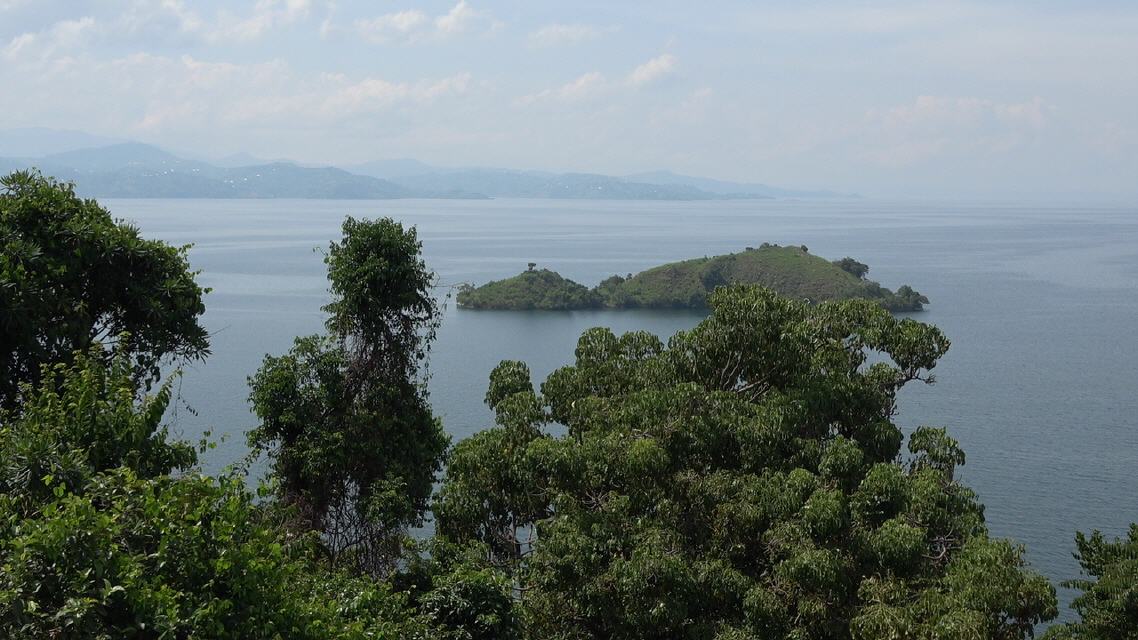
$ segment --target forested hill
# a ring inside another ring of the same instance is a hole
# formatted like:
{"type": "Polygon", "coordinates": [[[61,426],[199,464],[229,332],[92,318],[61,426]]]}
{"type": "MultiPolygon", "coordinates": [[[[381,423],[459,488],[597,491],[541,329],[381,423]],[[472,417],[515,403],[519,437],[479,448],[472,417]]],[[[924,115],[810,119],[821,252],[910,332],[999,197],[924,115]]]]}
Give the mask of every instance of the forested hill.
{"type": "Polygon", "coordinates": [[[465,308],[520,310],[524,309],[557,310],[596,308],[706,308],[709,294],[718,286],[732,284],[755,284],[767,287],[785,296],[816,302],[847,299],[866,299],[875,301],[891,311],[920,311],[929,300],[906,284],[894,292],[866,278],[870,267],[851,258],[832,262],[811,254],[805,246],[782,246],[765,244],[742,252],[670,263],[625,276],[614,275],[591,289],[546,269],[536,270],[532,264],[529,270],[511,278],[491,282],[479,287],[467,286],[457,296],[458,305],[465,308]]]}

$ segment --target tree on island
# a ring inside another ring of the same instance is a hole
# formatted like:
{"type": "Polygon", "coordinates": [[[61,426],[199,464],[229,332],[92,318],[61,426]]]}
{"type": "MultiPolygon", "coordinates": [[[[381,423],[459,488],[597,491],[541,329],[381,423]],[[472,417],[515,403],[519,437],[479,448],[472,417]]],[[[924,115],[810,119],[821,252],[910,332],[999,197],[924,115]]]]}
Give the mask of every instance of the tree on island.
{"type": "Polygon", "coordinates": [[[833,263],[843,270],[860,279],[865,279],[869,271],[869,266],[850,257],[846,257],[833,263]]]}
{"type": "Polygon", "coordinates": [[[950,344],[940,331],[859,300],[809,306],[755,287],[723,287],[712,294],[710,318],[664,343],[645,331],[616,336],[605,329],[592,329],[580,337],[574,364],[553,372],[536,391],[524,363],[503,362],[492,375],[487,400],[496,413],[496,426],[459,443],[435,508],[440,534],[456,542],[479,542],[491,549],[493,561],[514,577],[534,638],[829,638],[945,637],[1028,638],[1036,624],[1056,616],[1056,593],[1044,578],[1026,569],[1020,546],[988,536],[977,495],[954,479],[965,455],[943,429],[923,427],[908,435],[908,460],[900,461],[904,434],[893,421],[898,390],[912,381],[932,382],[930,372],[950,344]],[[557,437],[545,427],[555,422],[568,429],[557,437]]]}
{"type": "Polygon", "coordinates": [[[206,291],[196,283],[186,257],[188,247],[173,247],[161,241],[141,238],[138,228],[112,218],[110,213],[93,200],[78,198],[71,186],[30,170],[0,178],[0,328],[4,339],[0,354],[0,407],[13,408],[17,403],[21,383],[38,387],[43,365],[70,362],[76,351],[87,352],[95,343],[113,344],[126,332],[131,336],[120,352],[128,358],[138,379],[149,384],[158,381],[160,364],[169,359],[201,359],[209,353],[208,336],[199,321],[205,309],[202,298],[206,291]]]}
{"type": "Polygon", "coordinates": [[[532,271],[534,270],[537,265],[535,262],[529,262],[527,265],[527,271],[533,272],[532,271]]]}

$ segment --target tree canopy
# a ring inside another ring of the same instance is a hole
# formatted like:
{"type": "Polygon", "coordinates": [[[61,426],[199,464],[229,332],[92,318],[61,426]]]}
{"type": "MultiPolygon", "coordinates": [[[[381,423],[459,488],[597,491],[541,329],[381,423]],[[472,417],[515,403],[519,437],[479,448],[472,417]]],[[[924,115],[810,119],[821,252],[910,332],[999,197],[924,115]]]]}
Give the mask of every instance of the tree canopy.
{"type": "Polygon", "coordinates": [[[667,344],[642,331],[616,336],[602,328],[582,335],[573,364],[553,372],[535,392],[524,363],[504,362],[492,375],[487,401],[496,410],[496,426],[457,444],[436,508],[440,534],[452,540],[486,543],[497,565],[515,576],[533,638],[1022,638],[1057,613],[1054,588],[1027,568],[1018,545],[988,537],[977,496],[954,479],[965,455],[943,429],[923,427],[909,434],[905,461],[900,456],[906,437],[893,421],[897,392],[910,381],[933,381],[929,373],[950,344],[937,328],[893,316],[870,302],[848,301],[811,306],[756,287],[725,287],[711,295],[711,316],[694,329],[674,335],[667,344]],[[553,436],[550,423],[564,425],[564,435],[553,436]]]}
{"type": "Polygon", "coordinates": [[[203,289],[196,282],[186,258],[187,247],[173,247],[161,241],[145,239],[134,226],[116,220],[94,201],[78,198],[71,186],[33,172],[17,172],[0,179],[0,401],[0,406],[15,407],[21,383],[38,384],[42,365],[71,361],[72,352],[85,350],[97,342],[112,344],[125,332],[130,334],[128,355],[138,376],[152,382],[158,380],[160,363],[167,357],[200,358],[208,354],[208,336],[198,320],[204,312],[203,289]]]}
{"type": "Polygon", "coordinates": [[[269,454],[280,498],[297,510],[299,528],[319,531],[331,556],[378,575],[390,571],[399,557],[406,528],[420,524],[449,440],[426,400],[424,361],[438,323],[438,307],[431,290],[435,278],[422,261],[416,233],[387,218],[372,222],[348,218],[343,225],[343,240],[332,243],[326,256],[332,300],[327,306],[329,335],[298,338],[287,355],[266,357],[260,370],[250,379],[252,404],[261,424],[249,434],[250,445],[269,454]]]}

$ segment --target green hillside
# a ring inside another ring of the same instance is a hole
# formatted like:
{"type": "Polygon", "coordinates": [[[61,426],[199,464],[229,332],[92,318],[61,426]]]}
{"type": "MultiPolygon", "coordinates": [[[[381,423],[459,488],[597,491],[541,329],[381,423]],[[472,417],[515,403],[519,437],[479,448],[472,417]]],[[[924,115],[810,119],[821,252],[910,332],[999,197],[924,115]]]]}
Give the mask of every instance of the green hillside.
{"type": "Polygon", "coordinates": [[[597,293],[580,284],[564,278],[555,272],[546,269],[538,270],[531,269],[516,276],[503,280],[490,282],[478,288],[467,286],[459,291],[456,298],[458,305],[465,308],[519,310],[559,310],[597,308],[602,306],[602,300],[597,293]]]}
{"type": "Polygon", "coordinates": [[[494,309],[575,309],[600,307],[615,308],[705,308],[708,295],[718,286],[730,284],[758,284],[789,297],[815,302],[856,298],[874,300],[890,311],[919,311],[929,300],[905,284],[894,292],[865,277],[869,267],[850,258],[832,262],[809,253],[806,247],[766,245],[738,253],[671,263],[652,268],[630,277],[612,276],[591,290],[550,270],[528,271],[509,279],[492,282],[477,288],[468,287],[458,294],[458,303],[460,307],[494,309]]]}

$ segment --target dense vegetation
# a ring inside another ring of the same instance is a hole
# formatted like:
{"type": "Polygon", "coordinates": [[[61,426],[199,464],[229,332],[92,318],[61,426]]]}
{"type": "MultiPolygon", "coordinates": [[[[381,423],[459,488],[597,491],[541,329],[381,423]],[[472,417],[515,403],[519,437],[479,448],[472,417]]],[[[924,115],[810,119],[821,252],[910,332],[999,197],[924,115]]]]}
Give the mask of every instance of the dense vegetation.
{"type": "Polygon", "coordinates": [[[546,269],[530,269],[514,277],[499,281],[493,281],[477,288],[466,286],[459,290],[456,299],[460,306],[475,309],[535,310],[563,310],[597,308],[602,307],[602,298],[598,293],[546,269]]]}
{"type": "Polygon", "coordinates": [[[943,429],[921,428],[908,436],[908,460],[899,459],[905,437],[892,421],[897,393],[908,382],[926,380],[949,343],[935,327],[893,317],[872,303],[856,301],[807,305],[756,287],[726,287],[712,294],[710,318],[665,343],[643,331],[618,337],[601,328],[582,335],[574,364],[556,371],[535,391],[523,363],[505,362],[493,374],[487,399],[498,415],[498,425],[458,444],[436,509],[440,531],[457,541],[480,541],[495,551],[495,560],[518,580],[533,632],[540,638],[880,638],[925,637],[1020,638],[1057,613],[1054,589],[1041,577],[1025,568],[1020,547],[988,537],[976,495],[954,479],[965,455],[943,429]],[[568,428],[555,438],[545,428],[555,422],[568,428]]]}
{"type": "Polygon", "coordinates": [[[14,407],[22,383],[36,384],[44,365],[68,360],[74,351],[85,351],[97,342],[114,343],[124,331],[131,335],[125,352],[141,379],[156,381],[160,365],[166,357],[199,358],[208,354],[208,339],[198,320],[204,311],[203,293],[186,261],[186,247],[172,247],[162,242],[142,238],[137,228],[116,220],[94,201],[77,198],[72,187],[32,172],[18,172],[0,179],[0,373],[0,407],[14,407]]]}
{"type": "Polygon", "coordinates": [[[782,295],[815,303],[832,300],[861,299],[870,300],[891,311],[920,311],[929,300],[906,285],[893,292],[865,278],[869,267],[850,258],[832,263],[809,253],[806,248],[765,244],[758,248],[738,253],[665,264],[627,277],[615,275],[603,281],[592,291],[549,270],[523,272],[519,276],[460,291],[457,301],[463,307],[489,309],[576,309],[600,307],[615,308],[707,308],[710,294],[718,287],[733,284],[754,284],[772,289],[782,295]]]}
{"type": "MultiPolygon", "coordinates": [[[[112,348],[92,339],[73,353],[38,352],[44,361],[33,379],[20,379],[0,417],[0,638],[296,638],[490,640],[609,638],[834,638],[1025,638],[1056,613],[1055,589],[1025,566],[1020,546],[988,536],[977,496],[955,478],[965,455],[944,429],[921,427],[906,436],[892,421],[900,388],[926,381],[949,343],[937,328],[892,316],[872,301],[841,301],[810,305],[753,285],[716,288],[705,322],[664,342],[650,334],[589,330],[580,339],[574,362],[535,387],[525,363],[504,361],[491,375],[486,399],[496,424],[446,451],[447,439],[425,396],[425,363],[439,317],[434,276],[423,262],[416,233],[390,220],[349,220],[326,254],[331,293],[326,334],[299,338],[288,354],[268,357],[250,381],[258,424],[249,441],[270,458],[269,476],[255,494],[241,465],[217,478],[203,475],[196,466],[197,448],[171,438],[163,421],[175,379],[154,384],[129,335],[111,336],[112,348]],[[438,523],[430,539],[411,540],[407,529],[423,522],[444,460],[448,471],[430,504],[438,523]]],[[[1048,632],[1055,638],[1138,638],[1138,526],[1125,541],[1079,535],[1076,545],[1087,579],[1071,583],[1085,592],[1074,604],[1081,619],[1048,632]]],[[[49,237],[81,224],[95,203],[73,208],[69,187],[48,181],[8,196],[9,211],[58,202],[57,214],[24,219],[24,234],[49,237]]],[[[66,272],[27,259],[7,295],[66,272]]],[[[159,306],[135,330],[161,326],[177,313],[159,306]]],[[[0,374],[11,379],[23,371],[4,359],[0,374]]],[[[173,280],[194,278],[183,260],[173,280]]],[[[3,345],[22,344],[5,324],[3,345]]],[[[156,242],[150,250],[181,252],[156,242]]]]}
{"type": "Polygon", "coordinates": [[[412,609],[405,595],[394,594],[390,587],[331,570],[320,563],[315,539],[288,537],[274,509],[256,506],[241,477],[207,478],[193,471],[195,449],[168,440],[160,423],[171,393],[169,381],[152,396],[140,396],[130,371],[130,360],[120,351],[109,360],[97,348],[70,366],[53,366],[38,389],[28,389],[21,411],[3,415],[0,437],[0,638],[333,638],[404,637],[427,628],[426,620],[412,609]]]}
{"type": "Polygon", "coordinates": [[[420,525],[448,440],[428,404],[418,365],[426,356],[440,314],[432,290],[435,278],[422,261],[416,233],[388,219],[371,222],[348,219],[343,226],[343,243],[332,243],[326,256],[333,300],[327,307],[329,335],[298,338],[291,352],[281,357],[266,357],[263,367],[250,379],[252,406],[262,423],[248,435],[253,449],[270,454],[280,500],[297,511],[296,529],[320,531],[334,562],[348,561],[362,571],[378,575],[389,572],[400,553],[407,527],[420,525]]]}

